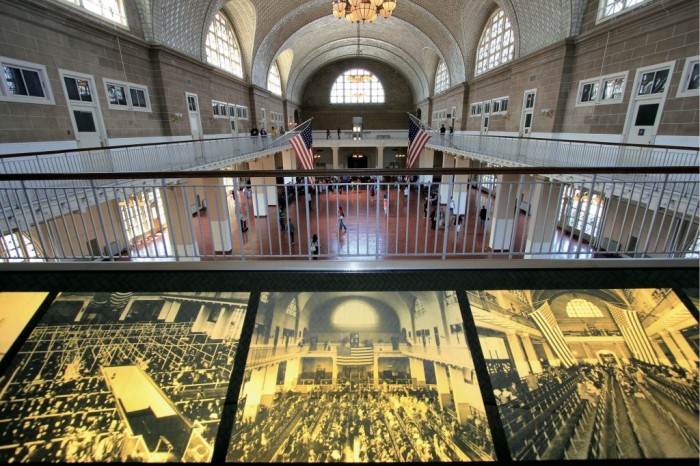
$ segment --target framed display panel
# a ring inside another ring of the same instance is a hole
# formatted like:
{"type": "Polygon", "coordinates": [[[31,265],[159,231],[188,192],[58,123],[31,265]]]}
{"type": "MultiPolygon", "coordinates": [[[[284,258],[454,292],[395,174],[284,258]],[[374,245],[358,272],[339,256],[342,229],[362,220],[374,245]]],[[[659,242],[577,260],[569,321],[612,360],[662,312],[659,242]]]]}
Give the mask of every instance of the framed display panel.
{"type": "Polygon", "coordinates": [[[4,358],[27,325],[37,312],[48,296],[48,292],[0,292],[0,361],[4,358]]]}
{"type": "MultiPolygon", "coordinates": [[[[142,452],[141,461],[210,462],[347,462],[369,460],[370,449],[362,444],[362,436],[373,435],[371,442],[388,441],[401,456],[393,458],[382,452],[372,461],[537,463],[549,460],[602,464],[641,458],[645,462],[697,464],[698,452],[663,456],[646,447],[642,456],[622,456],[613,446],[626,444],[630,439],[606,437],[610,449],[589,450],[583,456],[574,456],[563,448],[574,441],[591,443],[580,430],[568,431],[564,422],[546,437],[551,450],[529,456],[513,440],[514,425],[504,415],[504,404],[495,396],[503,381],[494,377],[494,362],[509,362],[511,367],[529,365],[530,349],[517,327],[518,346],[512,341],[500,307],[489,307],[488,293],[500,299],[508,293],[567,296],[581,292],[625,296],[627,292],[672,297],[687,314],[686,338],[691,341],[697,325],[697,262],[688,261],[538,261],[424,261],[409,263],[402,261],[355,263],[337,261],[214,263],[11,264],[1,270],[0,291],[50,291],[53,305],[77,296],[95,296],[100,304],[136,297],[135,315],[165,316],[164,305],[148,306],[149,298],[188,296],[195,301],[207,296],[237,296],[241,299],[240,334],[235,351],[226,351],[226,362],[216,363],[218,391],[210,400],[217,409],[206,411],[198,421],[210,429],[199,437],[190,435],[184,443],[174,432],[146,440],[145,430],[112,448],[120,454],[100,461],[135,459],[123,456],[125,451],[142,452]],[[323,442],[344,435],[341,447],[310,452],[301,422],[315,422],[308,438],[323,442]],[[304,413],[287,424],[271,424],[275,412],[287,414],[304,413]],[[407,438],[401,434],[411,421],[415,427],[407,438]]],[[[114,406],[129,405],[126,393],[136,387],[151,404],[137,407],[149,415],[130,418],[157,420],[156,409],[160,402],[166,415],[181,415],[177,396],[190,390],[161,385],[134,355],[107,362],[89,376],[103,397],[114,399],[114,406]],[[134,382],[119,385],[121,375],[134,382]]],[[[85,442],[82,449],[71,446],[70,452],[82,451],[81,461],[97,461],[113,440],[113,432],[133,433],[114,407],[115,429],[100,430],[101,438],[61,437],[34,428],[23,408],[22,423],[16,426],[14,443],[8,441],[7,430],[0,439],[0,451],[37,446],[36,434],[43,434],[45,444],[85,442]]],[[[27,356],[20,348],[33,344],[33,332],[44,332],[53,315],[50,305],[20,338],[0,366],[0,393],[4,393],[27,356]]],[[[545,338],[534,336],[536,324],[529,323],[531,345],[553,362],[541,365],[543,370],[557,364],[545,338]]],[[[613,349],[622,365],[634,360],[626,343],[618,341],[613,349]]],[[[186,324],[188,334],[201,334],[195,324],[210,322],[199,310],[186,324]]],[[[61,348],[63,366],[96,357],[75,358],[66,348],[61,348]]],[[[81,339],[104,332],[92,319],[81,339]]],[[[183,350],[175,337],[172,344],[157,353],[171,355],[183,350]]],[[[656,348],[650,345],[673,366],[675,360],[666,345],[656,348]]],[[[110,310],[117,327],[132,314],[110,310]]],[[[0,395],[0,428],[7,404],[15,401],[0,395]]],[[[181,433],[186,422],[172,420],[171,428],[181,433]]],[[[592,366],[605,366],[587,356],[580,359],[592,366]]],[[[58,313],[74,320],[80,310],[58,313]]],[[[31,459],[50,462],[56,456],[41,456],[31,459]]],[[[571,350],[587,354],[583,342],[571,350]]],[[[620,408],[606,410],[609,422],[620,408]]],[[[117,353],[132,351],[124,342],[117,353]]],[[[692,432],[686,440],[692,449],[692,432]]],[[[667,435],[684,436],[678,430],[667,435]]],[[[530,441],[540,438],[529,432],[530,441]]],[[[206,325],[214,332],[216,323],[206,325]]]]}

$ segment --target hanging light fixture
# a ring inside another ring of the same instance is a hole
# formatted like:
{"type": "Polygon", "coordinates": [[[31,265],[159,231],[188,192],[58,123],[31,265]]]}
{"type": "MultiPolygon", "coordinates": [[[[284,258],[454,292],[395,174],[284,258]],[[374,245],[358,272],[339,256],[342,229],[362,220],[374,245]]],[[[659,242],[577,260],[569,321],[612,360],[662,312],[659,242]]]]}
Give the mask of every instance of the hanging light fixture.
{"type": "Polygon", "coordinates": [[[374,22],[379,15],[386,19],[391,16],[397,4],[397,0],[333,0],[333,16],[340,19],[345,18],[350,22],[374,22]]]}
{"type": "MultiPolygon", "coordinates": [[[[346,80],[350,82],[357,83],[361,83],[373,80],[372,79],[372,76],[364,73],[360,71],[359,65],[361,52],[360,43],[360,24],[361,23],[357,22],[357,42],[356,63],[354,71],[353,69],[353,74],[346,76],[346,80]]],[[[359,99],[361,99],[367,96],[363,93],[356,93],[352,96],[359,99]]]]}

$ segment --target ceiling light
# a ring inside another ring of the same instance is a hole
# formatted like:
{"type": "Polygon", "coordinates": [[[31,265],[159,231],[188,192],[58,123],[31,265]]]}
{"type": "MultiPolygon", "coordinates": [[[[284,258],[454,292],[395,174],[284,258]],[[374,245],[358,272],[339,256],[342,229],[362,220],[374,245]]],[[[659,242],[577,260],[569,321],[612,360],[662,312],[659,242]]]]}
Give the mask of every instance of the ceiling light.
{"type": "Polygon", "coordinates": [[[335,18],[345,18],[350,22],[373,22],[379,14],[385,19],[391,16],[397,4],[397,0],[336,0],[332,3],[333,7],[332,13],[335,18]]]}

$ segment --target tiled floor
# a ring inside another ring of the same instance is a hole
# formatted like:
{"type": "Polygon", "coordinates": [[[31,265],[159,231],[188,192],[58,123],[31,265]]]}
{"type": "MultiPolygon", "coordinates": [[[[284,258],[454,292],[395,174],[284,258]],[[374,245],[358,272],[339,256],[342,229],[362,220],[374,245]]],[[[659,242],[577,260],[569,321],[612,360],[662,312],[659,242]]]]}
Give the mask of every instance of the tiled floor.
{"type": "MultiPolygon", "coordinates": [[[[392,184],[388,192],[388,214],[384,214],[382,197],[387,191],[382,191],[373,200],[365,186],[357,186],[339,193],[322,191],[313,195],[308,218],[306,203],[296,199],[286,200],[286,221],[292,221],[295,226],[294,243],[287,229],[282,232],[278,219],[278,208],[270,205],[266,216],[253,216],[253,200],[242,191],[229,195],[230,218],[247,217],[248,230],[243,233],[239,221],[231,226],[233,245],[230,251],[215,251],[212,240],[211,226],[205,209],[193,216],[193,226],[202,260],[228,260],[240,258],[271,259],[308,259],[311,235],[318,234],[321,244],[321,259],[354,260],[432,258],[476,258],[499,257],[522,258],[525,245],[523,234],[528,219],[524,213],[520,213],[512,250],[494,254],[489,247],[489,224],[482,228],[478,221],[478,210],[481,205],[491,206],[489,196],[473,188],[467,197],[466,218],[459,232],[452,223],[443,228],[432,229],[430,219],[424,216],[424,195],[413,189],[406,197],[402,189],[392,184]],[[347,230],[339,231],[337,217],[338,207],[344,208],[347,230]]],[[[168,229],[132,254],[132,260],[151,260],[174,255],[167,244],[168,229]]],[[[591,256],[588,246],[557,231],[556,244],[560,253],[548,257],[572,257],[570,252],[580,252],[579,257],[585,258],[591,256]]]]}

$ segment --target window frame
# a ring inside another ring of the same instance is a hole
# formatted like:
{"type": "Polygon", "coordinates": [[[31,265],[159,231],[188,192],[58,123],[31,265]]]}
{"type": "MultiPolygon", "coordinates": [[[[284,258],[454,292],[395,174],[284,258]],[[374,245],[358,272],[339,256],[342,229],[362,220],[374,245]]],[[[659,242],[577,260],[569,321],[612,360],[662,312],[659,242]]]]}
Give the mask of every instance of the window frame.
{"type": "Polygon", "coordinates": [[[278,96],[282,96],[282,84],[280,72],[277,63],[273,61],[268,71],[267,90],[273,94],[278,96]],[[273,77],[277,79],[273,82],[271,82],[273,77]],[[270,88],[272,84],[274,88],[270,88]]]}
{"type": "MultiPolygon", "coordinates": [[[[605,15],[605,12],[608,0],[599,0],[596,20],[596,24],[609,20],[634,9],[641,6],[651,3],[652,0],[640,0],[635,3],[631,5],[624,6],[618,11],[609,15],[605,15]]],[[[630,0],[623,0],[626,5],[630,0]]]]}
{"type": "Polygon", "coordinates": [[[434,95],[439,94],[448,90],[450,86],[450,82],[449,73],[447,66],[444,60],[440,60],[436,69],[435,78],[434,95]]]}
{"type": "MultiPolygon", "coordinates": [[[[93,11],[84,6],[83,0],[62,0],[66,3],[87,13],[96,17],[114,24],[128,29],[129,25],[123,0],[115,0],[119,7],[119,18],[124,21],[117,21],[109,17],[95,11],[93,11]]],[[[97,0],[100,4],[102,7],[102,0],[97,0]]]]}
{"type": "Polygon", "coordinates": [[[230,119],[229,111],[228,109],[231,104],[227,102],[212,99],[212,114],[214,119],[230,119]],[[222,110],[223,108],[223,114],[222,110]]]}
{"type": "Polygon", "coordinates": [[[481,101],[479,102],[475,102],[470,105],[470,117],[479,117],[482,115],[483,109],[483,102],[481,101]]]}
{"type": "Polygon", "coordinates": [[[334,80],[329,93],[329,104],[334,105],[381,105],[386,104],[386,91],[384,85],[377,75],[364,68],[353,67],[344,70],[334,80]],[[369,78],[365,81],[354,83],[348,78],[351,76],[368,76],[369,78]],[[361,83],[364,88],[359,88],[361,83]],[[363,96],[358,96],[361,92],[363,96]]]}
{"type": "Polygon", "coordinates": [[[53,93],[45,66],[27,61],[14,59],[7,57],[0,57],[0,67],[3,68],[0,73],[0,101],[50,105],[55,105],[55,101],[53,93]],[[35,72],[38,76],[44,93],[44,97],[16,94],[12,93],[6,79],[4,69],[5,66],[13,68],[35,72]]]}
{"type": "Polygon", "coordinates": [[[684,67],[681,75],[681,79],[677,90],[676,97],[680,98],[685,97],[695,97],[700,96],[700,89],[688,89],[695,65],[700,69],[700,56],[693,56],[685,59],[684,67]]]}
{"type": "Polygon", "coordinates": [[[478,76],[497,68],[511,61],[515,58],[515,35],[512,23],[504,9],[499,7],[489,16],[482,29],[476,48],[475,54],[474,77],[478,76]],[[503,21],[502,25],[497,24],[497,22],[503,21]],[[506,38],[509,38],[509,42],[505,43],[506,38]],[[496,17],[502,15],[502,20],[496,17]]]}
{"type": "Polygon", "coordinates": [[[508,111],[509,100],[509,96],[504,96],[491,99],[491,110],[490,115],[502,115],[507,113],[508,111]],[[498,105],[499,109],[495,110],[496,105],[498,105]],[[505,101],[505,109],[503,109],[503,104],[505,101]]]}
{"type": "Polygon", "coordinates": [[[107,105],[110,110],[134,111],[143,112],[152,112],[150,97],[147,86],[107,78],[103,78],[104,87],[107,105]],[[109,86],[118,86],[124,88],[127,104],[125,105],[115,104],[110,101],[109,86]],[[146,107],[136,106],[133,105],[133,99],[131,93],[132,89],[140,91],[143,91],[146,103],[146,107]]]}
{"type": "Polygon", "coordinates": [[[625,71],[623,72],[615,73],[593,78],[586,79],[579,81],[576,97],[576,107],[584,107],[600,105],[606,105],[623,103],[624,101],[625,90],[628,82],[629,71],[625,71]],[[619,98],[603,99],[604,94],[605,83],[617,79],[621,77],[623,81],[621,86],[619,98]],[[584,87],[593,84],[597,86],[597,92],[595,98],[584,102],[582,98],[584,87]]]}
{"type": "Polygon", "coordinates": [[[223,71],[242,79],[244,78],[243,61],[240,45],[232,24],[228,17],[222,11],[218,11],[208,28],[204,46],[206,62],[223,71]],[[215,25],[220,17],[225,26],[226,32],[231,34],[231,40],[229,45],[228,37],[224,38],[217,35],[215,25]],[[225,68],[226,60],[230,60],[230,68],[225,68]],[[223,49],[221,45],[228,45],[229,49],[223,49]],[[209,43],[213,37],[213,43],[209,43]],[[210,57],[210,50],[212,55],[210,57]]]}
{"type": "Polygon", "coordinates": [[[238,105],[236,103],[236,118],[240,120],[247,120],[249,119],[248,114],[248,109],[246,106],[238,105]]]}

